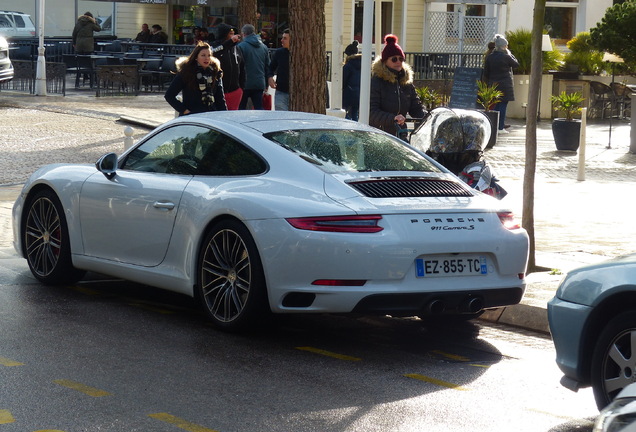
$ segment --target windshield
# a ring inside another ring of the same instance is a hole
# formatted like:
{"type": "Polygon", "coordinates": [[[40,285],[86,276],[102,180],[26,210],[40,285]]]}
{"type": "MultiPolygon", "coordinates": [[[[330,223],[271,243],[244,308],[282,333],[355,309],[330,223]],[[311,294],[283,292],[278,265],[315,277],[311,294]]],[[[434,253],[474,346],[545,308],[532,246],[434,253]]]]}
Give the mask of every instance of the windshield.
{"type": "Polygon", "coordinates": [[[383,134],[365,131],[341,130],[323,130],[291,130],[268,133],[266,137],[330,174],[341,173],[355,171],[361,172],[376,171],[410,171],[441,172],[436,166],[423,156],[404,145],[399,141],[383,134]]]}

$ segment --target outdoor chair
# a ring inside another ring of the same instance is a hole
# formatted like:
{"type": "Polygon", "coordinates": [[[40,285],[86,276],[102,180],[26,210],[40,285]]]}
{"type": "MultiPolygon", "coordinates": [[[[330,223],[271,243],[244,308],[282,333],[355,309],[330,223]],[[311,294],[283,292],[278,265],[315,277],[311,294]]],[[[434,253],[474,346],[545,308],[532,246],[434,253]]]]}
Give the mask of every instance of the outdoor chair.
{"type": "Polygon", "coordinates": [[[624,119],[631,116],[631,97],[632,91],[629,87],[622,83],[612,82],[610,85],[613,91],[614,95],[617,112],[617,114],[620,119],[624,119]]]}
{"type": "Polygon", "coordinates": [[[613,90],[609,85],[596,81],[590,81],[590,100],[588,112],[588,117],[605,119],[605,114],[609,109],[609,115],[611,116],[615,107],[615,99],[613,90]]]}

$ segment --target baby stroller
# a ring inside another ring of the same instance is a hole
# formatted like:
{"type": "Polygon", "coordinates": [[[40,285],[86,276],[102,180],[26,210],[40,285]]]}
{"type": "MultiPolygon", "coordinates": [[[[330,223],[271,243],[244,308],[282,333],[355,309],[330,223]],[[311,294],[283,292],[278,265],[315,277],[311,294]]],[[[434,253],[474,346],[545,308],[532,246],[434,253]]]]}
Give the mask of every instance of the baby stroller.
{"type": "Polygon", "coordinates": [[[410,135],[410,144],[419,150],[424,152],[449,170],[473,188],[499,199],[504,197],[508,194],[499,184],[486,161],[482,159],[483,151],[489,139],[491,132],[489,120],[483,113],[473,110],[441,108],[437,108],[431,111],[430,116],[415,130],[410,135]]]}

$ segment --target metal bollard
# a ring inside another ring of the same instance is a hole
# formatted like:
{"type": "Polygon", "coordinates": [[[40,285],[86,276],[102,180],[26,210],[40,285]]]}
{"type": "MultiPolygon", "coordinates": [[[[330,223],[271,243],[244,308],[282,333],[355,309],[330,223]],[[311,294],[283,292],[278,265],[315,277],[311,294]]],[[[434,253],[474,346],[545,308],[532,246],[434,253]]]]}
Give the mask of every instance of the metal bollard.
{"type": "Polygon", "coordinates": [[[124,128],[124,136],[125,134],[124,143],[124,151],[125,151],[132,147],[134,143],[134,141],[132,137],[134,133],[134,129],[132,127],[128,126],[124,128]]]}
{"type": "Polygon", "coordinates": [[[586,138],[586,126],[587,108],[582,108],[581,117],[581,125],[579,141],[579,147],[578,153],[579,155],[578,166],[577,181],[585,181],[585,160],[586,138]]]}

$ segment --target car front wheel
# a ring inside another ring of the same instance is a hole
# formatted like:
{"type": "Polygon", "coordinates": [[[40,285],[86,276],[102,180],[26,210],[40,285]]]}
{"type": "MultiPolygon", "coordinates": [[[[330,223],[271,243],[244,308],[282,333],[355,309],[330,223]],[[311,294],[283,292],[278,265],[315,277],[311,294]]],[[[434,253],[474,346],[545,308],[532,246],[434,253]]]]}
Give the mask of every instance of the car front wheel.
{"type": "Polygon", "coordinates": [[[83,276],[84,272],[76,269],[72,266],[70,244],[67,224],[62,206],[55,194],[49,190],[41,190],[30,200],[25,213],[23,235],[23,243],[25,247],[27,261],[33,275],[40,281],[46,284],[56,285],[75,282],[83,276]]]}
{"type": "Polygon", "coordinates": [[[608,323],[599,336],[592,359],[592,365],[591,376],[594,395],[599,410],[608,405],[625,386],[636,381],[636,312],[626,312],[615,317],[608,323]]]}
{"type": "Polygon", "coordinates": [[[206,313],[217,326],[225,330],[233,331],[246,329],[264,316],[269,309],[261,261],[255,243],[246,227],[237,221],[228,220],[217,223],[206,237],[199,257],[197,295],[206,313]]]}

